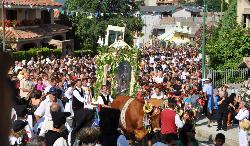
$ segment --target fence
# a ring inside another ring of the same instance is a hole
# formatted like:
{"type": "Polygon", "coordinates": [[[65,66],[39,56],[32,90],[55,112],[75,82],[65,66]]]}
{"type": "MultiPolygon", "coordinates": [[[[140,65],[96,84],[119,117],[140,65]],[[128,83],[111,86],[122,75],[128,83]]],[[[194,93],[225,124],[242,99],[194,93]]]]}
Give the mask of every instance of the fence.
{"type": "Polygon", "coordinates": [[[240,68],[242,69],[235,70],[231,69],[227,69],[223,71],[219,70],[208,70],[208,74],[207,77],[211,77],[212,79],[214,88],[216,88],[224,84],[236,83],[240,83],[245,80],[248,79],[250,73],[248,68],[240,68]]]}

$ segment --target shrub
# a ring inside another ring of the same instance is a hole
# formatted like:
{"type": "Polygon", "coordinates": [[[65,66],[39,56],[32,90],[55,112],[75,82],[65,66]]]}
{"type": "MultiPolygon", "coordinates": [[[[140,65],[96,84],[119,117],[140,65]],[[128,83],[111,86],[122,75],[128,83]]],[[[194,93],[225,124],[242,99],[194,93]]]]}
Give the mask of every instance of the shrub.
{"type": "Polygon", "coordinates": [[[53,52],[51,53],[57,57],[63,56],[62,55],[62,49],[53,49],[52,51],[53,52]]]}
{"type": "Polygon", "coordinates": [[[28,60],[32,58],[32,57],[36,58],[38,56],[42,56],[46,57],[52,55],[52,54],[58,57],[59,57],[63,54],[62,53],[61,49],[57,49],[41,48],[33,48],[27,51],[19,51],[13,52],[13,56],[14,60],[20,60],[18,61],[24,60],[28,60]]]}
{"type": "Polygon", "coordinates": [[[75,52],[74,50],[74,55],[79,57],[80,56],[86,55],[91,54],[89,55],[94,55],[94,52],[91,50],[76,50],[75,52]]]}

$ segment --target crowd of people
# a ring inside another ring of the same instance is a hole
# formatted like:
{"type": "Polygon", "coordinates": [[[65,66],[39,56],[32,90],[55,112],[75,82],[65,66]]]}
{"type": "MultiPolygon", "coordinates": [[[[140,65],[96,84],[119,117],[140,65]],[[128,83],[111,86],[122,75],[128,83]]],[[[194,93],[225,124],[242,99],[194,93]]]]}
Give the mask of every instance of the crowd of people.
{"type": "MultiPolygon", "coordinates": [[[[127,138],[119,130],[120,111],[110,108],[114,98],[110,93],[109,86],[103,85],[95,103],[93,88],[95,85],[95,69],[96,71],[95,56],[88,56],[78,57],[66,56],[62,58],[50,57],[40,57],[25,61],[15,61],[15,65],[10,70],[9,75],[12,81],[15,82],[17,93],[12,111],[11,118],[12,126],[9,138],[10,145],[49,146],[89,146],[93,145],[112,146],[125,146],[129,145],[127,138]]],[[[188,146],[195,146],[199,144],[195,137],[195,122],[199,118],[199,114],[205,113],[209,120],[208,127],[215,119],[218,123],[218,131],[222,129],[225,130],[233,123],[237,123],[235,117],[239,122],[249,118],[249,112],[246,107],[246,102],[240,100],[240,98],[234,94],[228,95],[226,86],[221,87],[215,93],[213,90],[211,79],[202,79],[201,68],[201,50],[190,45],[160,47],[155,45],[141,48],[139,82],[140,88],[137,95],[137,99],[143,101],[153,98],[164,100],[165,107],[161,112],[161,129],[154,136],[154,144],[188,146]],[[231,118],[227,118],[229,114],[231,118]]],[[[240,132],[241,142],[240,146],[244,146],[247,142],[247,131],[241,128],[240,132]]],[[[225,136],[220,133],[215,138],[216,146],[222,146],[225,142],[225,136]]]]}

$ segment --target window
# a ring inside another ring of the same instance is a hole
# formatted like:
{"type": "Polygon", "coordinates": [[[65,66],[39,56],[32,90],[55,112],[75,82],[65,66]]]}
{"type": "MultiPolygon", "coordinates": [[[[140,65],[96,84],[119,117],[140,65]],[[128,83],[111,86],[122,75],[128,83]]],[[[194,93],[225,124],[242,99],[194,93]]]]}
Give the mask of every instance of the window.
{"type": "Polygon", "coordinates": [[[10,21],[14,20],[17,20],[17,10],[7,10],[6,15],[6,19],[8,20],[12,20],[10,21]]]}
{"type": "Polygon", "coordinates": [[[43,24],[51,24],[51,15],[50,11],[46,10],[43,10],[41,13],[41,17],[43,24]]]}
{"type": "Polygon", "coordinates": [[[24,15],[24,19],[27,20],[28,20],[29,16],[28,14],[28,10],[25,10],[24,15]]]}

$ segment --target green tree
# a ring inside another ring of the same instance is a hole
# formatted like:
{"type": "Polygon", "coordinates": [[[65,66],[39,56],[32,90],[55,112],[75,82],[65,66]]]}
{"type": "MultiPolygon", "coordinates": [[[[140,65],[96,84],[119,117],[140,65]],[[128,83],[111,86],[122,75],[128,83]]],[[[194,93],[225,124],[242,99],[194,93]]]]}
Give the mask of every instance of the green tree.
{"type": "MultiPolygon", "coordinates": [[[[219,12],[221,11],[221,4],[222,0],[206,0],[207,6],[208,11],[219,12]]],[[[203,7],[204,5],[204,0],[197,0],[196,3],[198,5],[203,7]]],[[[224,1],[226,0],[223,0],[223,9],[224,11],[227,10],[228,4],[224,1]]]]}
{"type": "Polygon", "coordinates": [[[209,66],[215,69],[220,69],[237,68],[237,67],[242,60],[242,58],[249,55],[250,49],[250,29],[244,28],[241,26],[237,24],[236,19],[237,15],[236,14],[236,7],[237,3],[236,0],[233,0],[228,9],[221,20],[218,27],[213,29],[212,34],[208,39],[206,46],[210,59],[209,66]]]}
{"type": "Polygon", "coordinates": [[[70,18],[73,23],[73,27],[75,31],[76,36],[80,38],[82,45],[86,44],[90,44],[97,47],[97,43],[99,36],[104,37],[105,35],[107,26],[109,25],[126,26],[125,41],[131,46],[133,41],[132,32],[141,31],[143,26],[143,23],[140,17],[134,17],[133,14],[138,10],[138,6],[135,2],[131,1],[119,0],[67,0],[66,5],[67,9],[73,11],[78,11],[80,12],[77,16],[75,15],[70,18]],[[92,18],[89,17],[92,13],[92,18]]]}

